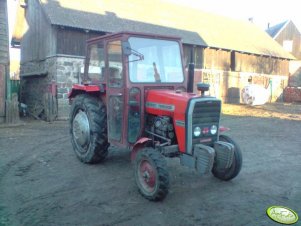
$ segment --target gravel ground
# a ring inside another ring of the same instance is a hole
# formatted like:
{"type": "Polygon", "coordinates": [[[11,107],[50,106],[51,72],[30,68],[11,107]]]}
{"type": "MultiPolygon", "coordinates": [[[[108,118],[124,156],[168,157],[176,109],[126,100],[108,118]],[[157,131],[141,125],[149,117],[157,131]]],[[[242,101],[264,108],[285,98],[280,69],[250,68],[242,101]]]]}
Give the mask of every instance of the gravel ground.
{"type": "Polygon", "coordinates": [[[248,107],[241,105],[224,105],[223,109],[222,124],[232,129],[226,133],[240,144],[243,154],[243,165],[241,173],[236,178],[229,182],[223,182],[210,175],[200,176],[194,171],[180,165],[178,158],[168,159],[168,165],[171,181],[170,193],[164,201],[156,203],[147,201],[139,193],[135,184],[133,168],[130,162],[130,151],[111,148],[108,159],[103,164],[93,165],[85,165],[78,161],[73,152],[70,141],[67,121],[59,121],[51,123],[27,120],[22,124],[17,126],[0,125],[0,225],[131,225],[277,225],[266,216],[266,209],[272,205],[283,205],[291,208],[301,215],[301,105],[269,104],[261,107],[248,107]]]}

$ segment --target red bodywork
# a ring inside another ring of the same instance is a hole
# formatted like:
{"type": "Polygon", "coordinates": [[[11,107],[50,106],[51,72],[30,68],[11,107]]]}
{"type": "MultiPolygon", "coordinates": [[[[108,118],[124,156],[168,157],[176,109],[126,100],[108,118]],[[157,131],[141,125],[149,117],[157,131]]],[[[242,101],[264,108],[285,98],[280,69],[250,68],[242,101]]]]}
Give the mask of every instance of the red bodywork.
{"type": "Polygon", "coordinates": [[[162,115],[171,117],[173,119],[173,123],[175,130],[176,136],[178,139],[178,144],[180,152],[185,152],[185,143],[186,145],[185,136],[185,117],[186,113],[187,105],[190,99],[198,95],[192,93],[180,92],[169,90],[148,90],[146,98],[146,113],[157,115],[162,115]],[[182,123],[176,123],[180,121],[182,123]]]}
{"type": "Polygon", "coordinates": [[[96,85],[88,85],[74,84],[72,87],[72,89],[70,93],[68,94],[68,98],[72,98],[76,96],[77,94],[82,93],[100,93],[100,87],[96,85]]]}

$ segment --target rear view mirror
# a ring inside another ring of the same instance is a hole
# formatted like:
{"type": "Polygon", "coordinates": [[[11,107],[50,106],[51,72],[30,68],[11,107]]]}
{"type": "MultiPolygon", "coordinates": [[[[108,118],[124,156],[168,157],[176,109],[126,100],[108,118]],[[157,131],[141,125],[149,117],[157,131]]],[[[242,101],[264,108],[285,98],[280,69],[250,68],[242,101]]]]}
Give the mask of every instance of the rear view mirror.
{"type": "Polygon", "coordinates": [[[128,41],[124,41],[123,40],[122,45],[123,54],[127,56],[131,55],[132,53],[131,47],[129,42],[128,41]]]}
{"type": "Polygon", "coordinates": [[[133,49],[132,50],[130,43],[128,41],[124,41],[123,40],[122,45],[123,54],[127,56],[133,55],[139,58],[137,59],[133,59],[127,62],[133,62],[137,61],[144,60],[144,55],[133,49]]]}

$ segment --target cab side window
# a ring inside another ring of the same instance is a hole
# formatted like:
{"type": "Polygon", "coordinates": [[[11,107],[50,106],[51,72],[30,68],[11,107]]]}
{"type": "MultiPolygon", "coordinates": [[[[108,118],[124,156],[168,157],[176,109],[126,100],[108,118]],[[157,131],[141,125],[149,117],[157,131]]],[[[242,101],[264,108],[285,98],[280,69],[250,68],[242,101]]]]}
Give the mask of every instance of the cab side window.
{"type": "Polygon", "coordinates": [[[96,83],[103,82],[105,78],[104,75],[105,62],[104,59],[104,48],[102,44],[101,43],[99,44],[94,44],[89,47],[89,59],[88,76],[92,83],[96,83]]]}
{"type": "Polygon", "coordinates": [[[108,44],[108,60],[109,66],[108,77],[109,75],[108,81],[109,87],[115,87],[119,88],[123,86],[122,66],[122,52],[121,41],[113,41],[108,44]]]}

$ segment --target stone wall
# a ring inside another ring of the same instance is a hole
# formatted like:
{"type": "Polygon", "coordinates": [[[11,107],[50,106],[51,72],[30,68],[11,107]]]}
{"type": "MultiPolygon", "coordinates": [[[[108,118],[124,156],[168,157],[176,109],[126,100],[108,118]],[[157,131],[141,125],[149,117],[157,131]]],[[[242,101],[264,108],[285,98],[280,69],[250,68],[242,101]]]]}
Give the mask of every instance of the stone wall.
{"type": "Polygon", "coordinates": [[[84,57],[77,57],[62,55],[58,55],[56,56],[50,57],[43,61],[34,63],[35,62],[26,63],[21,65],[21,101],[28,105],[29,112],[36,117],[49,121],[51,121],[57,118],[62,119],[68,118],[70,109],[69,105],[68,96],[73,84],[79,82],[79,71],[81,67],[83,67],[84,57]]]}
{"type": "Polygon", "coordinates": [[[51,121],[55,119],[57,114],[56,100],[56,94],[51,92],[51,85],[56,79],[55,73],[56,73],[56,57],[50,57],[43,61],[35,62],[22,63],[20,69],[21,80],[20,85],[20,100],[28,106],[28,113],[36,118],[40,118],[46,120],[51,121]],[[51,103],[48,103],[48,99],[52,99],[51,103]]]}
{"type": "Polygon", "coordinates": [[[57,69],[56,73],[57,79],[57,87],[58,109],[58,118],[68,118],[70,109],[68,97],[68,93],[71,91],[72,85],[76,83],[80,83],[80,68],[84,66],[84,58],[80,57],[75,57],[73,58],[64,56],[60,56],[58,57],[57,58],[57,69]]]}

